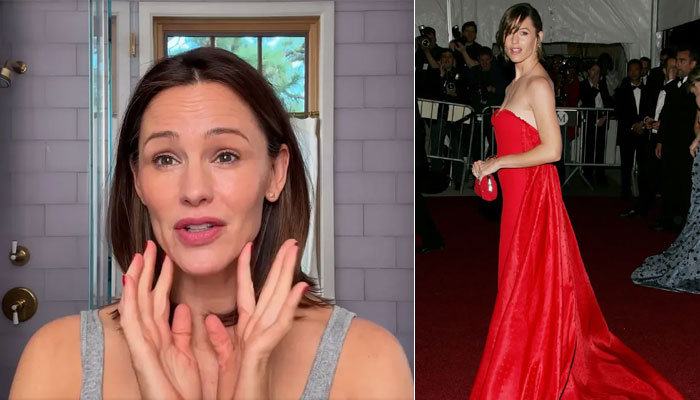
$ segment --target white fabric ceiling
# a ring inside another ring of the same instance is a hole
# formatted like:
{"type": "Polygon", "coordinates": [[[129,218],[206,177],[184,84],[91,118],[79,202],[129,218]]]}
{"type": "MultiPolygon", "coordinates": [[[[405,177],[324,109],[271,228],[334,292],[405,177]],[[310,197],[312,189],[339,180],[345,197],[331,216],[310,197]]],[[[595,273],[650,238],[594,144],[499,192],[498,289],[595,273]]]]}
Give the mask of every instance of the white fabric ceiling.
{"type": "MultiPolygon", "coordinates": [[[[558,42],[600,43],[622,43],[626,50],[627,56],[636,58],[650,55],[652,38],[651,30],[652,8],[652,0],[530,0],[530,4],[538,10],[543,21],[545,43],[558,42]]],[[[448,3],[451,3],[450,18],[451,25],[459,25],[473,19],[478,25],[477,43],[490,46],[494,42],[497,28],[504,11],[513,4],[515,0],[415,0],[416,35],[418,35],[417,26],[421,24],[431,26],[437,30],[438,45],[446,46],[451,38],[447,14],[448,3]]],[[[697,13],[700,0],[661,0],[660,6],[680,2],[693,2],[697,13]]]]}

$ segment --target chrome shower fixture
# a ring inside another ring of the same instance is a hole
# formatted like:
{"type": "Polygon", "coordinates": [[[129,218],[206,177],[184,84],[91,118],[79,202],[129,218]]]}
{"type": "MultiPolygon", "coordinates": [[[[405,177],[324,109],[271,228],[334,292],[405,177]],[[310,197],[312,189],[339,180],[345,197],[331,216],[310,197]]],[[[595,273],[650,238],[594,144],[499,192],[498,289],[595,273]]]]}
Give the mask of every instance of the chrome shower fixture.
{"type": "Polygon", "coordinates": [[[25,63],[21,61],[17,61],[7,60],[4,65],[0,71],[0,88],[10,88],[11,84],[13,72],[18,74],[22,74],[27,71],[27,67],[25,63]]]}

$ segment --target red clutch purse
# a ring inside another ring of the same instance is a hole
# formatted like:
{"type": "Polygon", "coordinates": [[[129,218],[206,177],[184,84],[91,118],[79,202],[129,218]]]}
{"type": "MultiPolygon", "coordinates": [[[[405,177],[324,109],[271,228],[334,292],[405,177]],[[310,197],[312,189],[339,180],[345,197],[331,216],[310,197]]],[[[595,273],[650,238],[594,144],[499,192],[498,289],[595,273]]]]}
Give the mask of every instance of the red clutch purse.
{"type": "Polygon", "coordinates": [[[490,176],[492,175],[488,175],[481,179],[476,179],[474,189],[475,193],[483,199],[487,201],[492,201],[496,199],[498,191],[497,186],[495,179],[490,176]]]}

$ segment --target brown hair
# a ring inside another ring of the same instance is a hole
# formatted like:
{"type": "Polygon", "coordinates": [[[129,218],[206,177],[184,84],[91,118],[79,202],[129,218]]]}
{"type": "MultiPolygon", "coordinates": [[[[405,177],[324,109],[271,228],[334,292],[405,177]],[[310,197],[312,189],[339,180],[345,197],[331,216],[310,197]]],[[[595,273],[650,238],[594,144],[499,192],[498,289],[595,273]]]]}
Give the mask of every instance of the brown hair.
{"type": "MultiPolygon", "coordinates": [[[[542,20],[537,10],[528,3],[520,3],[514,5],[507,9],[501,19],[496,37],[496,43],[505,48],[505,40],[508,35],[518,30],[525,19],[530,17],[536,30],[535,34],[537,42],[537,53],[540,60],[544,58],[544,54],[541,41],[538,34],[543,30],[542,20]]],[[[508,55],[504,52],[505,59],[508,59],[508,55]]]]}
{"type": "MultiPolygon", "coordinates": [[[[170,88],[206,82],[214,82],[222,84],[238,94],[249,106],[266,138],[269,158],[276,158],[283,144],[288,145],[289,159],[286,183],[276,202],[264,200],[261,227],[254,241],[251,262],[251,276],[257,298],[261,291],[276,253],[285,240],[292,238],[298,240],[301,256],[309,227],[310,207],[305,167],[294,132],[289,121],[289,116],[268,81],[254,68],[237,56],[225,50],[211,47],[196,49],[158,61],[144,76],[136,87],[126,110],[120,132],[109,205],[109,230],[112,247],[116,260],[125,272],[135,253],[143,252],[146,240],[153,240],[158,248],[154,285],[159,275],[164,254],[153,233],[147,208],[142,203],[136,193],[131,167],[138,159],[138,146],[142,117],[147,107],[156,95],[170,88]]],[[[310,285],[309,292],[319,292],[313,280],[302,272],[298,260],[293,283],[304,282],[310,285]]],[[[235,323],[237,316],[235,312],[221,317],[227,325],[235,323]]],[[[322,303],[305,297],[305,305],[322,303]]]]}

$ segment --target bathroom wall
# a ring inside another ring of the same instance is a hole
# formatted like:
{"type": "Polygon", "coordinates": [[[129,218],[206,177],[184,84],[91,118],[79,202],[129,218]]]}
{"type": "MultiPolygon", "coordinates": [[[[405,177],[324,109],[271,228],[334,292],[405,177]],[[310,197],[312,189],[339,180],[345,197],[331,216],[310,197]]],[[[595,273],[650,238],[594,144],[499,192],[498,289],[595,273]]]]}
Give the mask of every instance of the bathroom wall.
{"type": "MultiPolygon", "coordinates": [[[[9,252],[11,239],[17,239],[31,251],[31,260],[26,267],[13,267],[0,247],[0,296],[13,286],[26,286],[40,298],[38,315],[18,328],[0,317],[0,398],[6,396],[20,353],[30,336],[46,322],[87,308],[88,282],[88,135],[89,69],[87,0],[0,1],[0,62],[12,57],[27,62],[29,73],[15,78],[11,89],[0,89],[0,186],[7,189],[0,192],[0,244],[9,252]]],[[[336,293],[339,304],[385,327],[399,338],[412,364],[413,354],[413,88],[412,1],[337,0],[335,4],[335,215],[336,293]]],[[[138,60],[132,60],[132,77],[137,78],[138,60]]],[[[133,0],[131,10],[136,13],[139,4],[133,0]]]]}
{"type": "Polygon", "coordinates": [[[0,173],[1,179],[0,228],[2,232],[0,249],[0,296],[16,285],[27,287],[35,293],[39,302],[37,314],[30,320],[17,327],[2,316],[0,323],[0,340],[2,351],[0,358],[0,398],[6,398],[18,359],[29,337],[46,322],[87,308],[88,282],[88,226],[89,220],[87,186],[88,158],[88,122],[89,78],[87,0],[54,1],[1,1],[0,6],[0,49],[2,62],[9,58],[25,61],[28,66],[27,74],[14,76],[11,89],[0,89],[0,173]],[[27,247],[32,255],[29,263],[23,267],[12,266],[7,256],[12,238],[27,247]]]}

